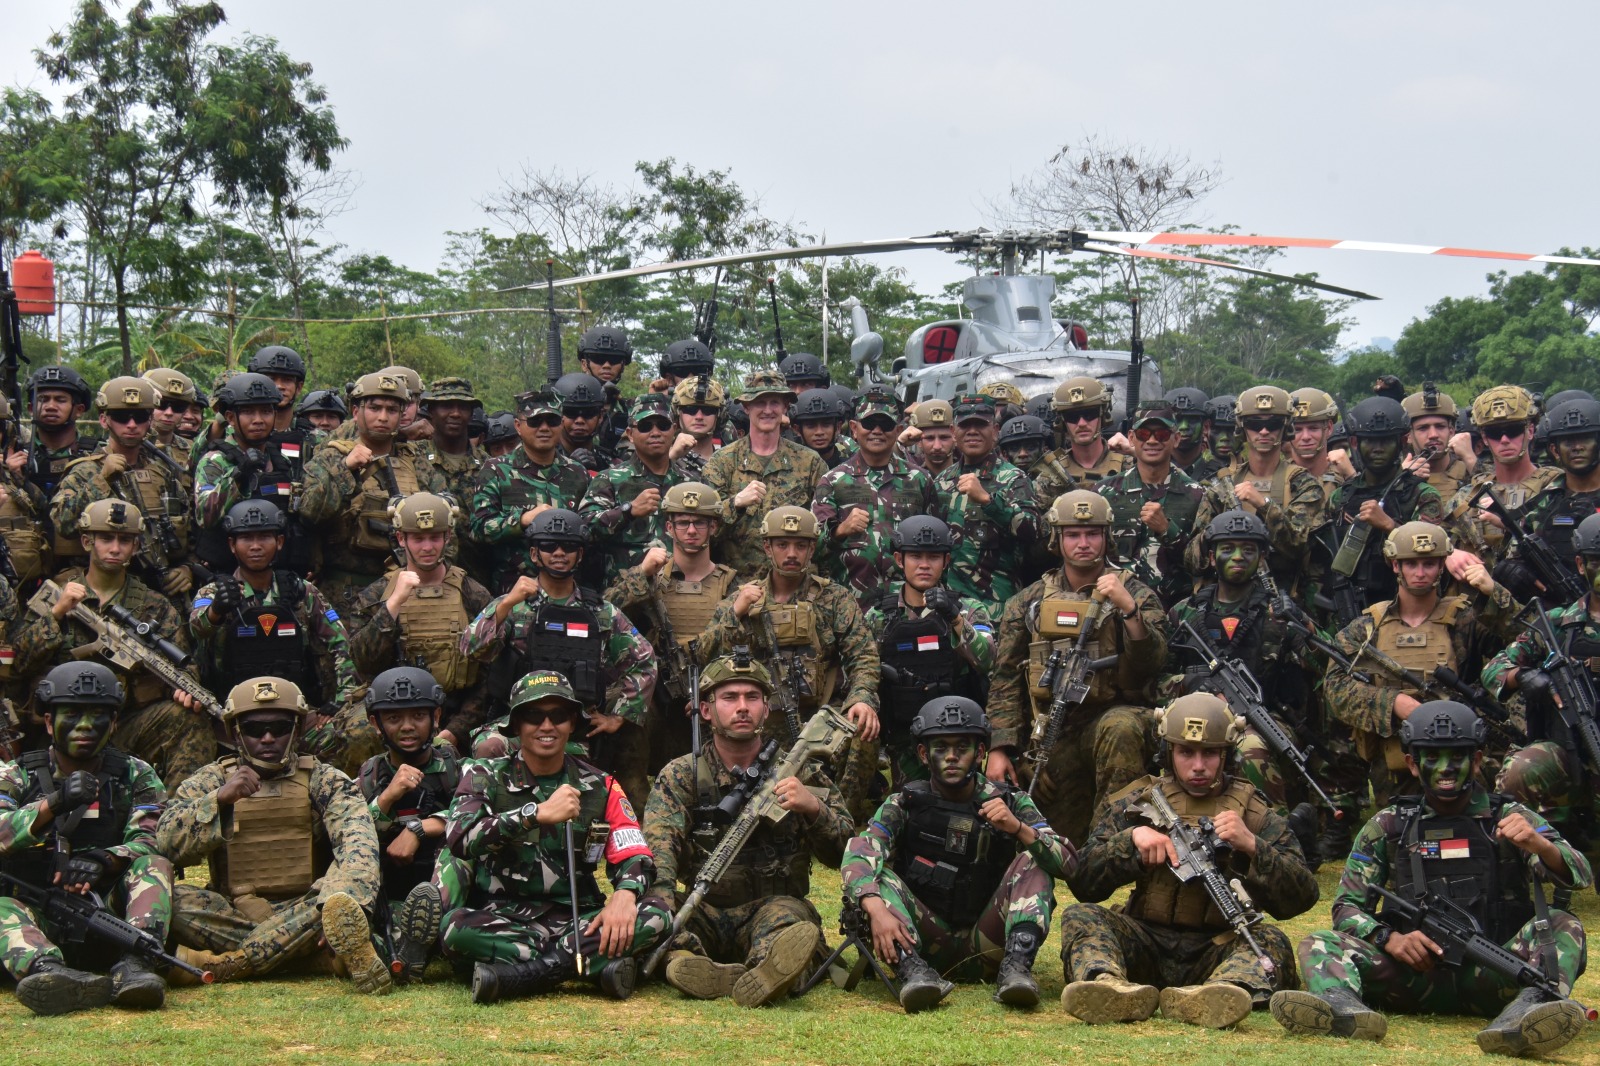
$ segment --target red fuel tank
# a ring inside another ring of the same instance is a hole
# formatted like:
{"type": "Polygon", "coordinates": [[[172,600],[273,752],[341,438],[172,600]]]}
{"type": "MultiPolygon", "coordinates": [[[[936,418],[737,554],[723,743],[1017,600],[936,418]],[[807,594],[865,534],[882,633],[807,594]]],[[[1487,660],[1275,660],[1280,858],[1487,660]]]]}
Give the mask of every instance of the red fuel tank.
{"type": "Polygon", "coordinates": [[[16,257],[12,263],[12,278],[17,295],[19,313],[27,315],[53,315],[56,310],[53,262],[37,251],[29,250],[16,257]]]}

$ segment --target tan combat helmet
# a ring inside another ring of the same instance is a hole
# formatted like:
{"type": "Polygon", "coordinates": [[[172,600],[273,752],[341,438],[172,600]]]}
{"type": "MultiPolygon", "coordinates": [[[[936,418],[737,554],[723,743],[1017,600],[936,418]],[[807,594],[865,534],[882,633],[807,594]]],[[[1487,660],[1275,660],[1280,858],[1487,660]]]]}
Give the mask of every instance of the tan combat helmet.
{"type": "Polygon", "coordinates": [[[978,390],[980,394],[986,395],[995,400],[997,405],[1013,405],[1019,407],[1025,406],[1026,400],[1019,388],[1014,384],[1008,381],[994,381],[985,385],[978,390]]]}
{"type": "Polygon", "coordinates": [[[700,679],[702,698],[708,700],[717,687],[731,681],[747,681],[756,685],[769,697],[773,691],[772,679],[765,666],[746,657],[736,655],[720,657],[709,664],[702,670],[700,679]]]}
{"type": "Polygon", "coordinates": [[[714,378],[694,376],[686,378],[674,386],[671,398],[673,408],[681,408],[689,406],[709,406],[719,408],[725,407],[727,400],[727,392],[725,387],[714,378]]]}
{"type": "Polygon", "coordinates": [[[1046,513],[1047,520],[1052,527],[1057,528],[1080,526],[1109,527],[1112,523],[1112,511],[1109,500],[1093,491],[1078,489],[1064,493],[1057,497],[1046,513]]]}
{"type": "Polygon", "coordinates": [[[1499,423],[1528,423],[1534,418],[1534,404],[1532,395],[1526,389],[1513,385],[1499,385],[1486,390],[1475,399],[1472,406],[1472,420],[1475,426],[1482,427],[1499,423]]]}
{"type": "Polygon", "coordinates": [[[438,495],[427,492],[417,492],[390,505],[391,522],[396,531],[410,533],[451,532],[458,516],[457,509],[452,502],[438,495]]]}
{"type": "Polygon", "coordinates": [[[95,398],[96,407],[101,411],[120,410],[153,410],[157,404],[157,393],[155,385],[145,378],[123,376],[110,379],[102,385],[95,398]]]}
{"type": "Polygon", "coordinates": [[[1159,737],[1170,745],[1181,745],[1200,748],[1232,748],[1244,733],[1245,720],[1233,714],[1224,700],[1212,693],[1196,692],[1178,698],[1156,712],[1159,737]]]}
{"type": "Polygon", "coordinates": [[[1307,387],[1293,391],[1289,395],[1292,416],[1297,423],[1315,423],[1339,419],[1340,413],[1337,404],[1329,394],[1321,390],[1307,387]]]}
{"type": "Polygon", "coordinates": [[[722,502],[720,496],[714,488],[703,483],[690,481],[678,483],[669,488],[662,498],[660,509],[663,514],[685,514],[706,515],[715,519],[717,506],[722,502]]]}
{"type": "Polygon", "coordinates": [[[954,426],[953,408],[948,401],[941,399],[933,399],[916,404],[911,411],[911,425],[919,429],[938,428],[949,428],[954,426]]]}
{"type": "Polygon", "coordinates": [[[387,370],[361,376],[357,379],[349,397],[353,403],[376,398],[386,398],[395,400],[403,405],[408,404],[411,397],[407,380],[387,370]]]}
{"type": "Polygon", "coordinates": [[[107,498],[95,501],[87,506],[80,516],[77,528],[79,533],[96,533],[100,532],[142,534],[144,527],[142,513],[135,505],[116,499],[107,498]]]}
{"type": "MultiPolygon", "coordinates": [[[[298,686],[285,679],[269,676],[262,676],[243,681],[231,689],[223,706],[222,720],[228,727],[235,727],[238,719],[252,713],[263,711],[287,711],[295,717],[294,733],[298,733],[309,708],[298,686]]],[[[276,773],[295,763],[297,740],[292,737],[280,762],[269,762],[249,756],[241,742],[238,754],[240,760],[270,773],[276,773]]]]}
{"type": "Polygon", "coordinates": [[[814,514],[808,509],[796,506],[780,506],[768,512],[762,522],[761,534],[764,539],[791,537],[814,539],[818,536],[819,527],[814,514]]]}
{"type": "Polygon", "coordinates": [[[404,383],[410,398],[418,398],[422,395],[424,388],[420,374],[411,368],[399,365],[395,365],[384,368],[376,373],[400,378],[404,383]]]}
{"type": "Polygon", "coordinates": [[[1071,378],[1061,383],[1054,392],[1050,406],[1053,413],[1098,406],[1101,410],[1101,418],[1109,417],[1112,401],[1110,393],[1099,380],[1092,377],[1084,376],[1071,378]]]}
{"type": "Polygon", "coordinates": [[[195,404],[199,403],[198,393],[194,382],[186,375],[174,369],[158,367],[148,371],[142,376],[153,384],[158,394],[158,400],[179,401],[195,404]]]}
{"type": "Polygon", "coordinates": [[[1459,411],[1456,402],[1450,395],[1437,389],[1432,382],[1425,382],[1421,391],[1406,396],[1402,402],[1402,407],[1413,422],[1422,417],[1440,417],[1454,422],[1459,411]]]}
{"type": "Polygon", "coordinates": [[[1238,418],[1280,416],[1287,417],[1292,415],[1291,395],[1281,388],[1274,386],[1254,386],[1239,394],[1235,402],[1235,413],[1238,418]]]}
{"type": "Polygon", "coordinates": [[[1452,546],[1449,536],[1443,528],[1428,522],[1414,521],[1402,524],[1388,534],[1383,544],[1383,555],[1387,559],[1445,558],[1451,553],[1452,546]]]}

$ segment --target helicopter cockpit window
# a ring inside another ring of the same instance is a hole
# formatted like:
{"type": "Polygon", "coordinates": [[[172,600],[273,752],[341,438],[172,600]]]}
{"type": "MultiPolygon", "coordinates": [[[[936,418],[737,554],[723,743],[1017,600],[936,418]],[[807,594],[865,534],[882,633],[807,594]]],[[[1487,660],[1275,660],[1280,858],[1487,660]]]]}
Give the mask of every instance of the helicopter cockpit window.
{"type": "Polygon", "coordinates": [[[923,340],[923,363],[928,364],[936,364],[948,362],[953,358],[959,338],[959,331],[953,326],[940,326],[928,329],[923,340]]]}
{"type": "Polygon", "coordinates": [[[1038,322],[1041,318],[1038,307],[1032,306],[1019,306],[1017,309],[1017,317],[1020,322],[1038,322]]]}

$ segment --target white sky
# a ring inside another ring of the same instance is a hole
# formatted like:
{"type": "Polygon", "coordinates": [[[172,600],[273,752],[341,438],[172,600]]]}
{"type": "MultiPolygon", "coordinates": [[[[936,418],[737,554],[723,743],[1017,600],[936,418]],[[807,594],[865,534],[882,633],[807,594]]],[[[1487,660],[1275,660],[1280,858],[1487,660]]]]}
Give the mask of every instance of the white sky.
{"type": "MultiPolygon", "coordinates": [[[[766,213],[835,239],[905,236],[983,224],[986,201],[1088,132],[1219,161],[1229,182],[1207,201],[1208,219],[1254,232],[1548,252],[1600,241],[1600,208],[1593,199],[1596,141],[1587,127],[1600,5],[1475,3],[1177,4],[956,3],[655,4],[308,0],[225,0],[229,36],[250,32],[276,37],[293,58],[312,62],[352,146],[339,161],[363,182],[352,210],[334,223],[335,239],[423,270],[437,265],[446,232],[489,222],[475,204],[526,161],[632,185],[632,163],[671,156],[702,169],[723,168],[761,197],[766,213]]],[[[1493,263],[1351,252],[1304,252],[1278,262],[1385,297],[1357,308],[1345,344],[1392,336],[1441,296],[1480,293],[1493,263]]],[[[4,81],[49,88],[29,54],[73,9],[65,0],[7,4],[0,68],[4,81]]],[[[927,251],[888,257],[928,291],[963,274],[951,258],[927,251]]]]}

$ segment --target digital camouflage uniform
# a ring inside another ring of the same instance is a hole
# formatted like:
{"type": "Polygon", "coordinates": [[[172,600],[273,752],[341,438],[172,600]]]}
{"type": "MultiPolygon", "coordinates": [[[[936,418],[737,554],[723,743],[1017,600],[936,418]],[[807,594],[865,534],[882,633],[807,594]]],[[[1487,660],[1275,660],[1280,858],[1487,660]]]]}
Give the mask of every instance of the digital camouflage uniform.
{"type": "MultiPolygon", "coordinates": [[[[644,894],[652,883],[652,856],[625,792],[613,777],[570,756],[558,774],[535,777],[517,752],[509,756],[467,762],[450,808],[446,838],[450,851],[473,875],[463,904],[445,915],[441,942],[447,954],[457,959],[479,962],[528,961],[558,941],[574,938],[564,825],[524,827],[518,810],[528,802],[544,802],[564,783],[581,792],[579,816],[571,823],[577,861],[578,908],[582,922],[592,920],[606,902],[593,873],[603,857],[612,889],[632,891],[640,900],[633,938],[624,954],[645,952],[671,927],[671,913],[644,894]]],[[[598,933],[581,937],[582,951],[596,973],[606,960],[598,952],[598,933]]]]}
{"type": "MultiPolygon", "coordinates": [[[[225,807],[217,802],[217,793],[237,765],[232,757],[208,764],[181,785],[162,814],[157,831],[157,848],[180,868],[209,863],[210,877],[207,888],[182,883],[174,889],[173,934],[179,945],[216,952],[243,952],[252,975],[260,976],[316,952],[322,932],[321,907],[335,893],[346,893],[371,915],[380,889],[379,847],[372,819],[356,784],[342,772],[305,755],[276,777],[263,773],[263,786],[281,780],[285,796],[290,792],[289,780],[304,782],[308,797],[314,880],[304,890],[282,893],[231,883],[227,867],[230,850],[242,846],[236,831],[237,804],[225,807]]],[[[264,790],[240,804],[269,797],[264,790]]]]}
{"type": "Polygon", "coordinates": [[[1490,494],[1531,533],[1535,527],[1529,522],[1532,505],[1550,486],[1564,481],[1565,473],[1557,467],[1538,466],[1525,478],[1516,484],[1506,485],[1495,482],[1492,465],[1488,472],[1477,476],[1461,487],[1445,504],[1445,512],[1452,523],[1450,532],[1462,534],[1460,540],[1489,566],[1516,554],[1506,532],[1494,524],[1480,518],[1478,502],[1486,492],[1490,494]]]}
{"type": "Polygon", "coordinates": [[[762,546],[761,523],[768,512],[780,506],[810,507],[815,491],[827,468],[822,459],[808,447],[780,438],[777,451],[771,456],[756,456],[747,437],[721,447],[707,463],[702,481],[716,489],[722,501],[719,515],[723,526],[714,547],[717,556],[736,571],[741,581],[753,580],[768,564],[762,546]],[[753,481],[761,481],[768,488],[764,499],[745,508],[737,507],[732,498],[753,481]]]}
{"type": "Polygon", "coordinates": [[[1160,596],[1164,604],[1172,604],[1192,591],[1194,578],[1184,561],[1184,550],[1197,530],[1205,529],[1195,524],[1204,489],[1175,466],[1160,484],[1145,484],[1136,463],[1121,473],[1101,480],[1093,488],[1111,503],[1113,518],[1110,536],[1116,547],[1117,558],[1160,596]],[[1167,533],[1157,534],[1139,518],[1145,503],[1158,502],[1169,523],[1167,533]]]}
{"type": "MultiPolygon", "coordinates": [[[[1193,529],[1202,531],[1223,511],[1239,509],[1255,514],[1267,525],[1271,540],[1268,560],[1272,573],[1286,591],[1299,588],[1310,535],[1325,519],[1326,500],[1320,479],[1282,457],[1273,475],[1265,479],[1255,479],[1247,468],[1234,463],[1203,485],[1204,495],[1195,514],[1193,529]],[[1259,510],[1241,503],[1234,494],[1234,485],[1245,480],[1252,482],[1265,497],[1265,505],[1259,510]]],[[[1195,536],[1185,550],[1185,561],[1191,573],[1204,577],[1210,573],[1204,555],[1203,537],[1195,536]]]]}
{"type": "Polygon", "coordinates": [[[907,805],[916,802],[904,789],[889,795],[860,832],[849,840],[841,873],[845,896],[858,906],[864,896],[878,894],[892,914],[904,922],[915,942],[915,950],[942,973],[966,980],[994,980],[1009,935],[1017,926],[1035,926],[1042,942],[1055,907],[1054,880],[1067,877],[1078,861],[1073,844],[1057,835],[1025,792],[999,786],[978,775],[970,805],[978,827],[972,832],[989,835],[986,851],[995,856],[956,871],[957,884],[999,873],[1000,881],[972,924],[956,924],[927,887],[921,895],[905,880],[909,854],[914,854],[912,818],[907,805]],[[1024,848],[1010,837],[989,828],[975,812],[994,797],[1002,797],[1021,823],[1034,829],[1036,840],[1024,848]]]}
{"type": "Polygon", "coordinates": [[[548,465],[536,464],[521,444],[504,455],[490,459],[481,470],[471,502],[468,536],[488,552],[490,571],[486,584],[491,592],[502,593],[510,589],[519,575],[531,573],[521,516],[528,509],[542,505],[577,510],[590,484],[590,475],[582,465],[559,455],[548,465]]]}
{"type": "MultiPolygon", "coordinates": [[[[141,549],[130,564],[148,583],[160,581],[172,568],[188,563],[191,546],[189,496],[179,479],[165,464],[142,451],[136,461],[109,483],[102,474],[102,465],[108,453],[104,449],[70,464],[51,501],[51,523],[56,532],[56,565],[83,564],[86,555],[81,546],[79,524],[85,508],[99,499],[119,499],[134,505],[145,518],[145,527],[141,549]],[[151,516],[164,513],[176,536],[179,550],[169,556],[159,541],[159,535],[151,516]],[[159,560],[168,564],[158,571],[152,569],[159,560]]],[[[171,599],[180,608],[186,597],[181,593],[171,599]]]]}
{"type": "MultiPolygon", "coordinates": [[[[439,473],[443,479],[446,493],[463,513],[457,529],[458,534],[466,533],[466,512],[471,506],[482,469],[491,459],[482,445],[469,445],[468,451],[461,453],[447,453],[440,450],[436,442],[430,439],[419,443],[427,460],[439,473]]],[[[474,542],[459,535],[448,544],[446,562],[459,564],[478,581],[486,580],[489,572],[487,553],[474,542]]]]}
{"type": "MultiPolygon", "coordinates": [[[[128,814],[118,842],[101,849],[128,864],[107,899],[108,906],[130,924],[164,942],[172,917],[173,864],[157,850],[155,830],[166,794],[154,769],[149,764],[108,747],[101,751],[99,773],[107,772],[107,761],[122,764],[128,814]]],[[[52,870],[58,819],[43,827],[43,835],[35,836],[32,829],[43,802],[27,769],[19,762],[0,764],[0,869],[43,886],[52,870]]],[[[26,904],[7,896],[0,896],[0,959],[14,980],[23,977],[40,957],[64,959],[60,940],[66,934],[26,904]]],[[[64,961],[76,966],[85,951],[105,950],[92,939],[80,946],[67,945],[73,957],[64,961]]],[[[104,780],[95,814],[114,809],[104,780]]],[[[54,750],[49,750],[47,771],[54,781],[59,776],[54,750]]]]}
{"type": "MultiPolygon", "coordinates": [[[[1307,991],[1320,995],[1336,989],[1349,990],[1375,1009],[1389,1008],[1414,1013],[1496,1015],[1520,990],[1510,979],[1469,962],[1459,967],[1438,966],[1426,972],[1413,969],[1371,945],[1370,938],[1381,924],[1366,905],[1369,884],[1394,888],[1398,865],[1409,862],[1409,845],[1402,840],[1402,807],[1390,806],[1379,811],[1358,833],[1332,905],[1334,928],[1313,933],[1300,942],[1297,952],[1307,991]]],[[[1526,880],[1520,885],[1503,885],[1500,899],[1480,899],[1477,906],[1460,899],[1487,926],[1486,934],[1516,955],[1539,966],[1539,947],[1526,880]]],[[[1475,786],[1464,813],[1450,821],[1489,819],[1485,829],[1491,833],[1497,819],[1518,812],[1560,850],[1572,878],[1566,889],[1582,889],[1593,882],[1589,862],[1532,810],[1475,786]]],[[[1579,919],[1564,911],[1551,909],[1550,922],[1562,987],[1569,989],[1586,966],[1586,937],[1579,919]]],[[[1502,868],[1531,867],[1537,860],[1504,841],[1496,841],[1491,849],[1502,868]]],[[[1427,821],[1438,816],[1424,805],[1420,848],[1443,852],[1427,833],[1427,821]]],[[[1450,861],[1473,862],[1469,855],[1442,856],[1441,866],[1450,861]]],[[[1467,844],[1467,839],[1451,839],[1448,844],[1467,844]]]]}
{"type": "Polygon", "coordinates": [[[870,467],[858,453],[825,474],[818,485],[811,507],[821,529],[817,566],[837,582],[850,588],[864,610],[885,584],[897,576],[890,540],[894,529],[901,520],[920,514],[943,518],[946,504],[931,475],[897,455],[891,455],[885,467],[870,467]],[[853,509],[865,509],[870,517],[867,529],[841,540],[834,534],[838,525],[853,509]]]}
{"type": "Polygon", "coordinates": [[[1235,935],[1199,881],[1180,882],[1170,868],[1144,865],[1132,840],[1134,828],[1151,824],[1139,806],[1149,789],[1158,786],[1186,825],[1225,810],[1237,811],[1258,840],[1253,858],[1228,850],[1224,877],[1239,879],[1256,907],[1282,921],[1307,911],[1318,900],[1319,888],[1287,823],[1249,783],[1234,777],[1217,797],[1192,798],[1168,773],[1135,781],[1110,800],[1079,853],[1077,869],[1066,880],[1080,902],[1067,908],[1061,919],[1062,960],[1067,981],[1088,981],[1104,973],[1161,988],[1223,981],[1246,988],[1256,1006],[1264,1006],[1274,990],[1298,987],[1291,943],[1278,927],[1262,922],[1252,932],[1274,965],[1274,974],[1266,974],[1246,942],[1235,935]],[[1118,911],[1101,906],[1118,888],[1134,885],[1128,903],[1118,911]]]}
{"type": "Polygon", "coordinates": [[[945,501],[947,521],[955,541],[947,573],[948,584],[959,594],[981,600],[992,614],[998,613],[1018,589],[1018,577],[1026,559],[1029,547],[1040,535],[1042,506],[1031,484],[1019,469],[1000,458],[998,449],[973,466],[957,453],[957,460],[938,475],[937,486],[945,501]],[[992,500],[981,508],[955,487],[964,473],[976,473],[992,500]]]}
{"type": "Polygon", "coordinates": [[[686,471],[671,462],[663,475],[655,475],[635,456],[594,475],[580,504],[572,508],[589,524],[591,543],[584,563],[589,564],[589,555],[603,556],[605,585],[614,581],[620,572],[639,563],[650,545],[670,546],[665,532],[665,516],[659,508],[645,517],[634,517],[629,509],[635,498],[649,488],[658,489],[663,496],[674,485],[690,479],[686,471]]]}

